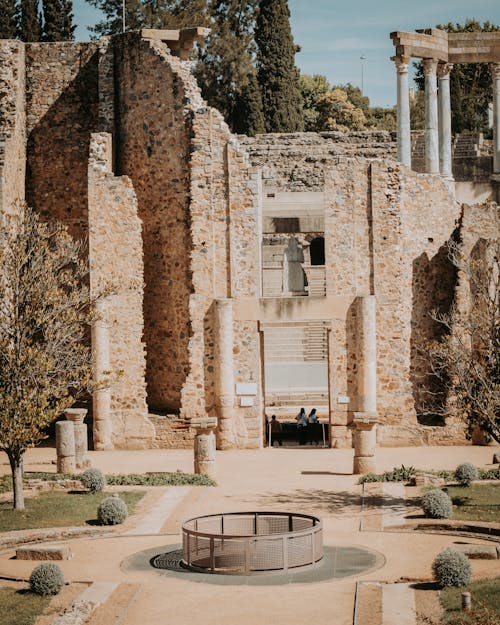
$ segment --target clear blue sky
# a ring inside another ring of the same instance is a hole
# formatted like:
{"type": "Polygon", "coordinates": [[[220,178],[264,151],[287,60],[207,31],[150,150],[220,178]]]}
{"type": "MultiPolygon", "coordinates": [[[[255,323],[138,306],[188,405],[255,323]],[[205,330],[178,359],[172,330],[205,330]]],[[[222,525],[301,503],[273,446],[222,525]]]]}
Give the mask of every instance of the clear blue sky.
{"type": "MultiPolygon", "coordinates": [[[[296,43],[301,46],[301,51],[295,59],[302,73],[326,75],[331,84],[344,84],[348,82],[361,87],[361,63],[360,56],[364,55],[364,92],[370,99],[372,105],[381,106],[394,105],[396,98],[396,85],[394,65],[388,58],[394,53],[389,33],[396,30],[410,31],[450,21],[463,23],[467,17],[473,17],[482,22],[487,20],[500,24],[500,0],[391,0],[289,0],[292,30],[296,43]]],[[[83,0],[74,0],[74,14],[77,25],[76,36],[77,40],[86,40],[90,37],[85,27],[99,21],[99,13],[83,0]]]]}

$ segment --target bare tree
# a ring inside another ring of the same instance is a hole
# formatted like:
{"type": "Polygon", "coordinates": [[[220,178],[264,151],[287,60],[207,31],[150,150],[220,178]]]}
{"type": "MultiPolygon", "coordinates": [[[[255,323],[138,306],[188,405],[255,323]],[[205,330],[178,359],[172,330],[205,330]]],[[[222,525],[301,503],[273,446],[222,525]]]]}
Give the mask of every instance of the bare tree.
{"type": "Polygon", "coordinates": [[[92,309],[87,282],[88,270],[82,256],[82,244],[72,239],[63,225],[42,223],[37,215],[25,205],[18,205],[13,216],[3,215],[0,225],[0,447],[8,456],[12,473],[15,509],[24,510],[23,477],[23,459],[25,451],[44,438],[43,429],[75,401],[79,396],[91,386],[91,351],[86,337],[91,319],[92,309]]]}
{"type": "Polygon", "coordinates": [[[432,317],[446,330],[441,340],[428,343],[427,353],[430,358],[431,374],[446,388],[448,397],[447,410],[451,407],[465,421],[469,436],[476,426],[500,442],[500,239],[490,240],[480,239],[474,247],[469,258],[464,258],[461,248],[456,242],[449,245],[449,259],[457,267],[459,284],[468,284],[468,296],[455,303],[449,314],[432,313],[432,317]]]}

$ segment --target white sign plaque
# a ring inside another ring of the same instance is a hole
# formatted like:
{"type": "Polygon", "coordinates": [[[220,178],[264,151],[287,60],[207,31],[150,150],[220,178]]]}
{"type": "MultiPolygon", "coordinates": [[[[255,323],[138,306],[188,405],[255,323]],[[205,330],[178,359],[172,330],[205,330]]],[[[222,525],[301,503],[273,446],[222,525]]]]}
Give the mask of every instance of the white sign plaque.
{"type": "Polygon", "coordinates": [[[245,407],[249,407],[254,406],[254,397],[250,396],[240,396],[240,406],[245,407]]]}
{"type": "Polygon", "coordinates": [[[236,386],[236,394],[240,396],[244,395],[249,396],[257,396],[257,383],[238,383],[236,386]]]}
{"type": "Polygon", "coordinates": [[[345,395],[339,395],[337,399],[337,403],[340,404],[346,404],[350,403],[350,397],[345,395]]]}

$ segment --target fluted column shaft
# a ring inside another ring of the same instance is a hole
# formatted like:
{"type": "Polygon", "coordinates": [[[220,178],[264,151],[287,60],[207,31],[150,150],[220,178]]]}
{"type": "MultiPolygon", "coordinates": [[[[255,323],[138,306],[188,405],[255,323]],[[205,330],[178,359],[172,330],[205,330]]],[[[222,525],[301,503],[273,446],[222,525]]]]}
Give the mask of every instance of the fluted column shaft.
{"type": "Polygon", "coordinates": [[[491,63],[491,70],[493,82],[493,174],[500,174],[500,63],[491,63]]]}
{"type": "Polygon", "coordinates": [[[406,166],[411,167],[411,142],[410,119],[409,86],[408,88],[408,69],[409,59],[406,57],[394,57],[397,73],[397,152],[398,160],[406,166]]]}
{"type": "Polygon", "coordinates": [[[439,81],[438,101],[439,107],[439,148],[440,172],[443,177],[451,180],[453,178],[452,169],[452,153],[451,144],[452,140],[451,125],[450,75],[450,71],[454,65],[447,63],[438,63],[437,73],[439,81]]]}
{"type": "Polygon", "coordinates": [[[425,169],[426,173],[436,174],[439,173],[439,148],[438,125],[437,81],[436,71],[438,63],[436,59],[424,59],[423,62],[425,78],[425,115],[426,119],[425,132],[425,169]]]}

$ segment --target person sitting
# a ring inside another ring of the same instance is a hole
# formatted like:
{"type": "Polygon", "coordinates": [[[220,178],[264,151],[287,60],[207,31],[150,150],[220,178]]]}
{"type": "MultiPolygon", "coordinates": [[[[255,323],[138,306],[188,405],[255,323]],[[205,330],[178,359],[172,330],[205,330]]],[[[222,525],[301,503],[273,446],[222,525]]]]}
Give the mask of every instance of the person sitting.
{"type": "Polygon", "coordinates": [[[279,444],[279,446],[282,446],[282,424],[276,419],[276,415],[272,415],[270,424],[271,434],[271,442],[274,447],[274,441],[277,441],[279,444]]]}

